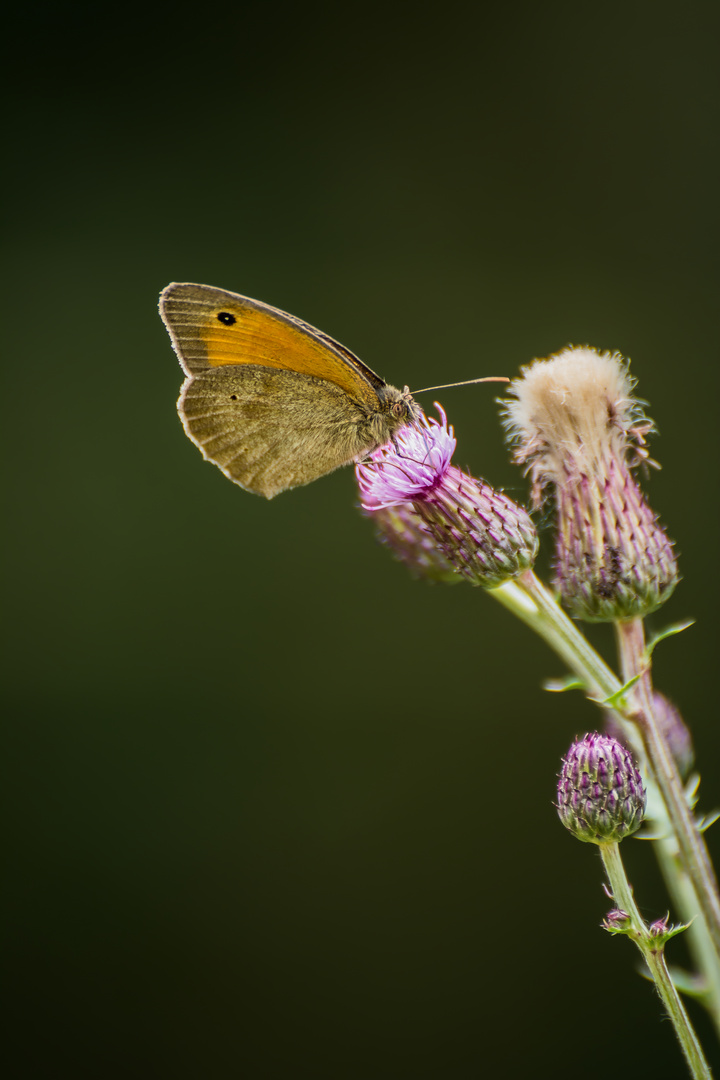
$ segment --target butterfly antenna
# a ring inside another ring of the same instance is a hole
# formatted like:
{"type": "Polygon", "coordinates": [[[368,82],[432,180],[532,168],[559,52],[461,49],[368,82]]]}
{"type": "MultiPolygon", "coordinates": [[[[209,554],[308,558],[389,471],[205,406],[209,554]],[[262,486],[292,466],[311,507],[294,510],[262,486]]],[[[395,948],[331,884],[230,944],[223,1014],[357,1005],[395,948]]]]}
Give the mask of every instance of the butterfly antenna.
{"type": "Polygon", "coordinates": [[[506,377],[486,377],[467,380],[450,384],[446,384],[410,391],[413,395],[424,392],[434,391],[479,383],[490,382],[503,382],[507,383],[511,380],[506,377]]]}

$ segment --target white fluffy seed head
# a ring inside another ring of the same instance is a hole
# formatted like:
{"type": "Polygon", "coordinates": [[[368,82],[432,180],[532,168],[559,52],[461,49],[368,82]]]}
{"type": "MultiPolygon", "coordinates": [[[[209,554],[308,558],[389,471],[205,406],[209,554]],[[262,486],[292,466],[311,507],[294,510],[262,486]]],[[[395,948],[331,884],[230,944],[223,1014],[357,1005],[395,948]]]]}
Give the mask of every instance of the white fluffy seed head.
{"type": "Polygon", "coordinates": [[[618,354],[599,352],[590,348],[568,348],[545,360],[534,361],[510,387],[510,398],[505,403],[505,421],[515,446],[515,460],[525,463],[533,481],[533,496],[536,506],[551,489],[556,503],[556,534],[555,583],[563,603],[575,617],[592,621],[612,621],[642,617],[659,607],[671,593],[679,577],[673,547],[631,473],[630,466],[648,457],[643,447],[644,437],[653,426],[642,414],[640,402],[632,397],[634,386],[625,360],[618,354]]]}
{"type": "Polygon", "coordinates": [[[641,446],[652,425],[642,414],[641,404],[631,396],[635,383],[629,374],[627,361],[618,353],[600,352],[589,347],[569,347],[544,360],[537,360],[522,369],[522,375],[509,385],[510,398],[505,401],[505,423],[519,463],[528,463],[533,478],[535,498],[548,483],[559,484],[582,475],[595,477],[605,472],[609,455],[624,461],[630,447],[638,458],[647,456],[641,446]]]}

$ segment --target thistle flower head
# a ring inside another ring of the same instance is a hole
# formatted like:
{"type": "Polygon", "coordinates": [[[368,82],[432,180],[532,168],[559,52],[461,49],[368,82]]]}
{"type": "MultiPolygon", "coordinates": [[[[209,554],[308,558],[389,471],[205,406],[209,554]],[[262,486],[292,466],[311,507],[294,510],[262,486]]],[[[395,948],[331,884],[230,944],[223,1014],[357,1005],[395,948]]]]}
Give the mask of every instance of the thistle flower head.
{"type": "Polygon", "coordinates": [[[413,577],[421,578],[430,583],[458,584],[464,579],[445,556],[422,519],[411,503],[406,502],[397,505],[380,507],[372,511],[364,510],[372,518],[380,542],[389,548],[395,557],[406,565],[413,577]]]}
{"type": "MultiPolygon", "coordinates": [[[[674,760],[682,779],[686,780],[691,772],[695,759],[691,734],[678,709],[665,695],[658,691],[653,691],[652,698],[654,722],[662,736],[674,760]]],[[[605,721],[605,733],[623,743],[625,739],[614,712],[608,712],[605,721]]]]}
{"type": "Polygon", "coordinates": [[[451,459],[457,444],[452,427],[448,427],[446,415],[441,407],[437,406],[441,418],[440,422],[421,414],[417,422],[402,429],[392,442],[374,451],[369,462],[358,464],[356,471],[365,509],[374,510],[402,504],[427,497],[442,481],[450,466],[451,459]]]}
{"type": "Polygon", "coordinates": [[[545,360],[538,360],[522,369],[523,377],[512,382],[509,391],[513,398],[505,403],[506,425],[516,448],[516,461],[529,463],[535,504],[539,503],[547,485],[565,483],[569,474],[575,478],[603,471],[609,453],[622,458],[632,445],[636,456],[645,457],[644,436],[653,429],[652,423],[643,416],[641,402],[631,396],[636,382],[630,377],[628,365],[618,353],[600,353],[593,349],[570,347],[545,360]]]}
{"type": "Polygon", "coordinates": [[[422,415],[415,423],[402,429],[391,442],[373,452],[370,460],[355,466],[364,510],[374,517],[382,538],[413,571],[435,580],[447,580],[449,571],[473,584],[491,588],[531,567],[537,551],[537,534],[528,513],[482,480],[475,479],[450,463],[457,442],[442,409],[437,405],[440,421],[422,415]]]}
{"type": "Polygon", "coordinates": [[[557,810],[563,824],[580,840],[597,844],[617,842],[636,831],[643,819],[646,802],[646,794],[640,774],[629,751],[614,739],[595,733],[586,736],[572,745],[563,761],[557,789],[557,810]]]}
{"type": "Polygon", "coordinates": [[[530,364],[510,386],[511,397],[505,403],[505,421],[518,463],[525,464],[532,480],[533,500],[538,505],[550,488],[554,491],[557,507],[556,582],[564,602],[574,615],[594,622],[641,617],[656,609],[670,595],[679,577],[672,546],[630,472],[632,466],[648,458],[644,437],[654,428],[642,411],[642,403],[631,395],[635,384],[629,374],[627,362],[617,353],[602,353],[589,348],[567,348],[553,357],[530,364]]]}

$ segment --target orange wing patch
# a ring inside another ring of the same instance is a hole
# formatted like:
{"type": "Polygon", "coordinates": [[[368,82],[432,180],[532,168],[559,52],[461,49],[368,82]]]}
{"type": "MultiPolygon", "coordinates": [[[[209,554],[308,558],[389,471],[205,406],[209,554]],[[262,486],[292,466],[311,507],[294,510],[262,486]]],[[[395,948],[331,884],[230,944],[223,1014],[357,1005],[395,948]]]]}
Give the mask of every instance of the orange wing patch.
{"type": "Polygon", "coordinates": [[[376,403],[378,395],[362,370],[365,366],[350,353],[345,354],[322,339],[319,332],[279,310],[241,296],[194,285],[171,285],[164,291],[161,306],[179,355],[188,374],[197,374],[203,370],[230,365],[256,365],[301,373],[332,381],[353,397],[376,403]]]}

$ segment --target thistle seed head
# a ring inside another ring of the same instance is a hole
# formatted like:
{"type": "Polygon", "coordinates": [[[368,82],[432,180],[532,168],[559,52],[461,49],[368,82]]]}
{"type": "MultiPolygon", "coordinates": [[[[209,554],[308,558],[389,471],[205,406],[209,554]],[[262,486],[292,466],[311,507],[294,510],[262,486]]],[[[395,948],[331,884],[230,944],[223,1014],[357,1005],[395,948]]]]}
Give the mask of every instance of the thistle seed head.
{"type": "Polygon", "coordinates": [[[547,359],[533,362],[510,386],[511,397],[505,401],[505,422],[517,462],[525,465],[531,477],[534,505],[539,505],[550,490],[554,493],[557,513],[555,583],[567,608],[577,617],[593,622],[643,617],[660,606],[671,593],[679,579],[673,547],[645,499],[631,471],[633,465],[649,460],[644,439],[654,426],[643,414],[641,401],[633,397],[634,381],[629,375],[628,364],[618,353],[602,353],[589,348],[568,348],[547,359]]]}

